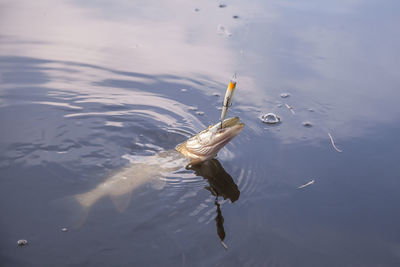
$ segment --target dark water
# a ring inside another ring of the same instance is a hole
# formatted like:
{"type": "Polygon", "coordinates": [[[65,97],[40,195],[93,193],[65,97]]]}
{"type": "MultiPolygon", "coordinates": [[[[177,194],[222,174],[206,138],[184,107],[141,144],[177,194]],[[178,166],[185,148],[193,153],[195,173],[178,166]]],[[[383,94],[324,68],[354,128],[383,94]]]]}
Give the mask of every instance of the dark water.
{"type": "Polygon", "coordinates": [[[398,163],[400,61],[399,6],[398,1],[227,1],[223,9],[214,1],[104,1],[9,1],[0,4],[0,266],[400,266],[400,167],[398,163]],[[132,192],[128,207],[120,212],[108,197],[101,198],[86,214],[70,201],[73,196],[89,191],[104,181],[107,176],[128,163],[130,157],[144,157],[173,148],[188,137],[218,120],[223,95],[228,81],[234,72],[238,73],[238,86],[229,116],[239,116],[246,125],[243,131],[219,153],[218,159],[191,170],[182,169],[166,177],[162,189],[146,184],[132,192]],[[279,125],[270,126],[262,123],[258,117],[267,112],[275,112],[282,119],[279,125]],[[17,248],[18,239],[28,239],[28,247],[17,248]],[[332,136],[341,154],[332,147],[328,133],[332,136]],[[297,188],[312,180],[316,182],[302,189],[297,188]],[[78,225],[73,221],[82,216],[86,219],[78,225]],[[305,121],[311,122],[312,127],[303,127],[305,121]],[[220,243],[222,237],[227,246],[227,251],[220,243]],[[286,98],[280,98],[281,93],[291,94],[286,98]],[[285,105],[293,106],[294,115],[285,105]]]}

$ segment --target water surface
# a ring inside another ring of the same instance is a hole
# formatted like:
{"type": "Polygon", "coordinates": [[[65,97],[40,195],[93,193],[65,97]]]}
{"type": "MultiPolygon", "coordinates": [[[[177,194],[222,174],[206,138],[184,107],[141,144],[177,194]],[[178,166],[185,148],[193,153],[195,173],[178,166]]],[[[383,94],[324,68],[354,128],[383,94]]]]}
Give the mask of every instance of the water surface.
{"type": "Polygon", "coordinates": [[[382,266],[400,266],[399,172],[397,139],[400,133],[398,100],[399,74],[399,4],[395,1],[295,1],[228,1],[223,9],[214,1],[191,2],[179,1],[70,1],[11,1],[0,3],[0,235],[0,261],[2,266],[382,266]],[[134,191],[126,208],[120,212],[110,198],[103,198],[85,214],[70,200],[74,195],[87,192],[103,182],[106,177],[134,159],[173,149],[179,143],[218,120],[222,99],[228,80],[235,71],[238,75],[238,86],[229,116],[239,116],[246,125],[243,131],[221,151],[216,160],[201,168],[181,169],[164,177],[164,186],[160,188],[149,183],[134,191]],[[267,112],[275,112],[282,120],[278,125],[264,125],[258,117],[267,112]],[[30,244],[22,249],[15,246],[18,239],[27,239],[30,244]],[[333,148],[328,133],[332,135],[340,153],[333,148]],[[314,179],[315,183],[303,188],[297,188],[314,179]],[[223,237],[228,249],[224,249],[219,240],[223,237]],[[304,121],[310,122],[312,127],[303,127],[304,121]],[[282,98],[281,93],[288,93],[290,97],[282,98]]]}

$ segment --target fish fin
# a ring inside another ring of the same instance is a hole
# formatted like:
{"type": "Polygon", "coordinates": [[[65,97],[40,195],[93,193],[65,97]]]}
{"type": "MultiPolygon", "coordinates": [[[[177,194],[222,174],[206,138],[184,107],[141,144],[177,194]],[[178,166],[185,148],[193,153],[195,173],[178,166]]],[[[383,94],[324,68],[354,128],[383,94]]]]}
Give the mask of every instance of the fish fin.
{"type": "Polygon", "coordinates": [[[64,226],[70,228],[74,228],[76,229],[81,227],[86,221],[88,217],[89,212],[89,208],[81,205],[74,196],[69,196],[52,201],[49,208],[54,210],[55,213],[62,213],[58,218],[62,218],[63,222],[60,222],[60,226],[64,226]]]}
{"type": "Polygon", "coordinates": [[[185,142],[178,144],[175,148],[177,151],[182,153],[182,151],[185,147],[186,143],[186,140],[185,142]]]}
{"type": "Polygon", "coordinates": [[[122,195],[110,195],[110,197],[114,205],[120,213],[124,211],[128,208],[131,201],[132,193],[131,191],[127,193],[122,195]]]}
{"type": "Polygon", "coordinates": [[[151,188],[152,188],[156,190],[160,190],[164,188],[166,184],[166,183],[165,179],[161,179],[160,177],[156,177],[153,181],[152,180],[150,184],[151,188]]]}

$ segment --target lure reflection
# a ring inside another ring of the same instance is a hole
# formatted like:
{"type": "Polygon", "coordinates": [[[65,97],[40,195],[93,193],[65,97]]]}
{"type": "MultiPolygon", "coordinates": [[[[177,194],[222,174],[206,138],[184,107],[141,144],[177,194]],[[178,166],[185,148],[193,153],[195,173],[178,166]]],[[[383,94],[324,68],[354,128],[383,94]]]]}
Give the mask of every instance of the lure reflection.
{"type": "Polygon", "coordinates": [[[218,197],[222,196],[224,200],[229,199],[232,203],[239,199],[240,193],[238,187],[235,183],[231,176],[226,172],[220,163],[217,159],[212,159],[202,163],[198,165],[191,166],[190,169],[194,170],[195,174],[204,178],[208,180],[209,184],[206,188],[212,195],[216,197],[214,203],[217,208],[217,215],[215,219],[216,221],[217,233],[219,237],[224,248],[227,249],[227,246],[224,242],[225,237],[224,222],[220,205],[218,201],[218,197]]]}

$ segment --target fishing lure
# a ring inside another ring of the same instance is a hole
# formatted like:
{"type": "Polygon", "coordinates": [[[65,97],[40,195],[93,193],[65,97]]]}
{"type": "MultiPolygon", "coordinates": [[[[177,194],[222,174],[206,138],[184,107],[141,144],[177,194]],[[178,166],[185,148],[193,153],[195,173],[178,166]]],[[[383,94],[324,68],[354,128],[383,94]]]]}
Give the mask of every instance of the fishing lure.
{"type": "Polygon", "coordinates": [[[234,93],[236,86],[237,81],[236,76],[236,72],[230,81],[226,90],[226,91],[224,99],[223,104],[220,121],[221,121],[221,129],[222,127],[222,122],[225,118],[229,107],[232,105],[232,101],[234,93]]]}

